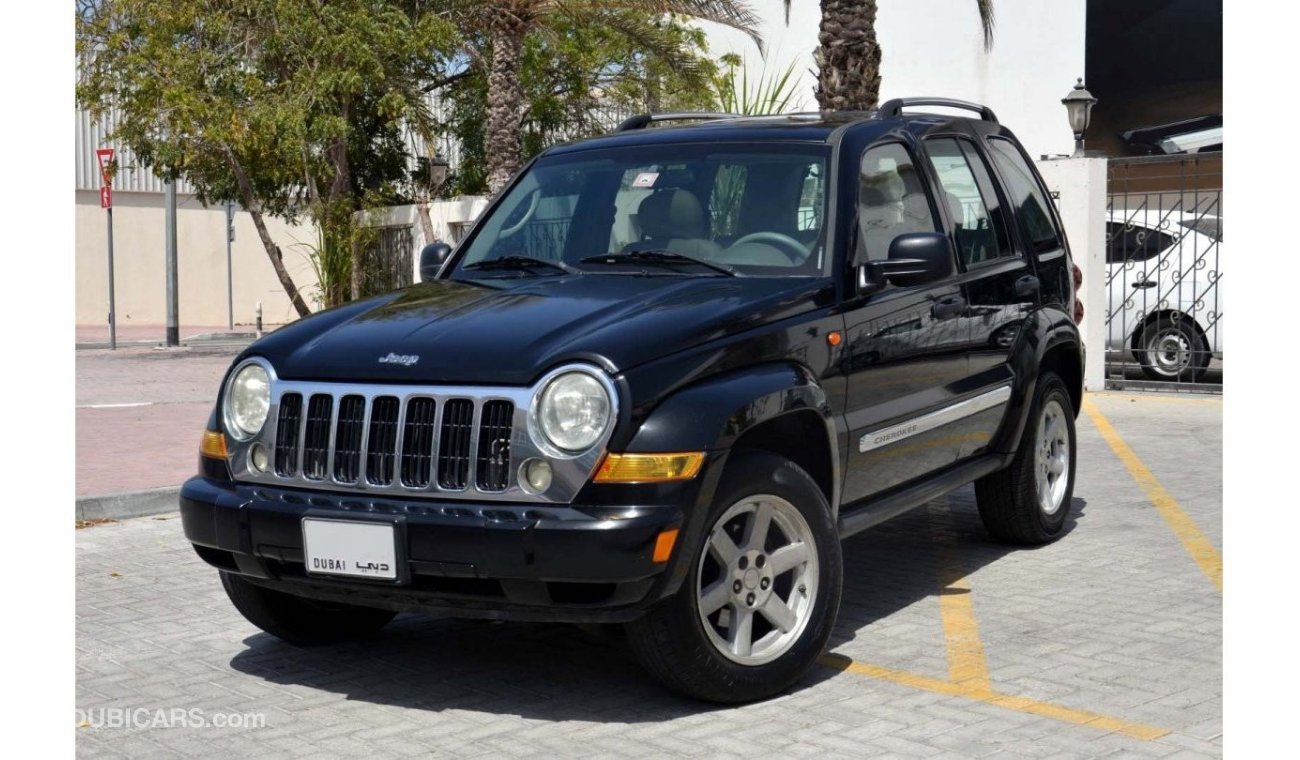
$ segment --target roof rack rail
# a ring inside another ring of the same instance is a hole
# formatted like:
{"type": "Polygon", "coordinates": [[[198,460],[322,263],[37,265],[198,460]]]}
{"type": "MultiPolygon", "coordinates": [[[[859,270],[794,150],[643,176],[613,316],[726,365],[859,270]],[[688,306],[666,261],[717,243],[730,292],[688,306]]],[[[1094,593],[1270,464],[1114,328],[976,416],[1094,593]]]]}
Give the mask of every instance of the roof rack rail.
{"type": "Polygon", "coordinates": [[[933,97],[894,98],[882,104],[877,111],[880,118],[894,118],[900,116],[903,108],[918,106],[938,106],[972,111],[980,113],[981,120],[998,123],[996,116],[989,107],[971,102],[947,98],[933,97]]]}
{"type": "Polygon", "coordinates": [[[616,127],[615,132],[621,132],[642,129],[653,123],[667,121],[702,120],[714,120],[740,118],[739,114],[700,112],[675,112],[673,113],[645,113],[636,115],[626,119],[616,127]]]}

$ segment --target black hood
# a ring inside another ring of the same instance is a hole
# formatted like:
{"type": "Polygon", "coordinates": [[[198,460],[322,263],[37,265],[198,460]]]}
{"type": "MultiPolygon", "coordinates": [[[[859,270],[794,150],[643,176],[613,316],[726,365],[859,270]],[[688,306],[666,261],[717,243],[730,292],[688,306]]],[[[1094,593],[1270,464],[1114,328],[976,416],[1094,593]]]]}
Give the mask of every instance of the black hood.
{"type": "Polygon", "coordinates": [[[282,379],[339,380],[449,384],[526,385],[555,365],[570,361],[597,362],[616,372],[691,347],[811,310],[814,292],[826,287],[826,281],[800,278],[745,278],[601,275],[570,275],[464,281],[442,280],[419,284],[386,296],[350,304],[303,319],[276,331],[250,347],[248,353],[266,356],[282,379]]]}

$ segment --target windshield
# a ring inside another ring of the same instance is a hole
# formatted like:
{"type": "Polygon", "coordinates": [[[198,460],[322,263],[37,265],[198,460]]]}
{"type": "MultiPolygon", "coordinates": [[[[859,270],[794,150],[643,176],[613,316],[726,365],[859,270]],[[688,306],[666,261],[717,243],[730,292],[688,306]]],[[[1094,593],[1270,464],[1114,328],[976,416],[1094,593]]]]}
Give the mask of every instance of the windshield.
{"type": "Polygon", "coordinates": [[[718,143],[706,145],[650,145],[552,156],[538,160],[480,226],[453,272],[459,277],[540,276],[573,273],[715,276],[731,273],[748,276],[817,276],[824,271],[828,149],[824,146],[718,143]]]}

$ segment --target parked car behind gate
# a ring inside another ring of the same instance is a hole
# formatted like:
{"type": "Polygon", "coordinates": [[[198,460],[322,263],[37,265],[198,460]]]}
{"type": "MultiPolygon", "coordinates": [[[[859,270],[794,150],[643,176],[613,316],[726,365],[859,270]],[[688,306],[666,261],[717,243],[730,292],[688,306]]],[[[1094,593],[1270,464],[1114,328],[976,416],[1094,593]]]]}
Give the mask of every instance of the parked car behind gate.
{"type": "Polygon", "coordinates": [[[1168,381],[1194,381],[1203,378],[1212,358],[1222,359],[1221,325],[1223,290],[1220,280],[1222,221],[1220,216],[1144,208],[1133,210],[1116,209],[1109,213],[1107,222],[1108,306],[1107,322],[1108,350],[1121,355],[1131,353],[1149,379],[1168,381]]]}
{"type": "Polygon", "coordinates": [[[647,128],[661,116],[634,117],[615,134],[549,148],[507,186],[456,249],[429,246],[418,285],[309,316],[247,347],[230,368],[202,441],[201,471],[180,493],[184,532],[201,558],[215,567],[234,606],[256,626],[292,643],[316,644],[372,635],[401,610],[494,619],[623,624],[632,650],[650,673],[674,689],[709,701],[738,702],[768,697],[798,682],[824,649],[836,620],[844,571],[840,540],[973,482],[982,523],[998,541],[1026,545],[1055,541],[1069,527],[1083,365],[1073,267],[1062,227],[1041,179],[1012,133],[982,105],[920,98],[886,102],[877,112],[746,118],[713,116],[676,128],[647,128]],[[903,111],[934,104],[975,113],[973,118],[903,111]]]}

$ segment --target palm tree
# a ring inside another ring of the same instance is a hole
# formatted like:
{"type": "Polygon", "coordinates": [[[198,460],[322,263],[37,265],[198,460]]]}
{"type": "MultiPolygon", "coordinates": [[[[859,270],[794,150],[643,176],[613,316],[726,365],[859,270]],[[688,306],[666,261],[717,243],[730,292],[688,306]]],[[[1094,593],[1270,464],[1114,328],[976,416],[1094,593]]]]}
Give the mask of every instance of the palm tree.
{"type": "MultiPolygon", "coordinates": [[[[821,110],[868,110],[877,106],[879,94],[881,53],[874,29],[877,12],[877,0],[821,0],[821,18],[819,32],[819,46],[814,56],[818,69],[816,95],[821,110]]],[[[985,50],[992,48],[994,24],[993,0],[976,0],[982,28],[985,50]]],[[[787,22],[792,0],[785,0],[787,22]]]]}
{"type": "Polygon", "coordinates": [[[641,41],[655,18],[670,14],[714,22],[744,31],[762,46],[757,30],[759,21],[746,0],[477,0],[463,17],[470,27],[486,33],[490,48],[488,71],[488,107],[485,142],[488,165],[487,185],[493,194],[501,189],[518,170],[521,163],[521,133],[525,102],[520,77],[524,43],[530,33],[548,33],[548,19],[563,18],[570,22],[606,25],[634,41],[641,41]]]}

